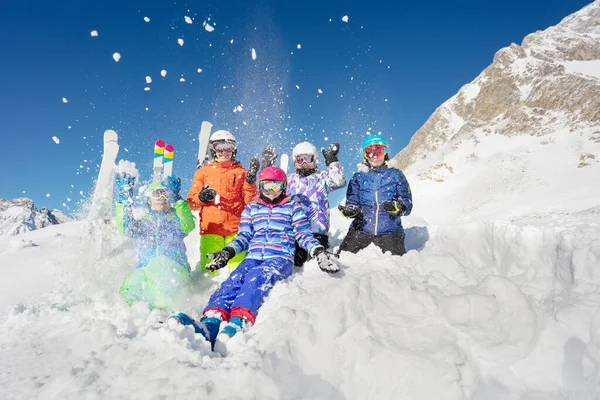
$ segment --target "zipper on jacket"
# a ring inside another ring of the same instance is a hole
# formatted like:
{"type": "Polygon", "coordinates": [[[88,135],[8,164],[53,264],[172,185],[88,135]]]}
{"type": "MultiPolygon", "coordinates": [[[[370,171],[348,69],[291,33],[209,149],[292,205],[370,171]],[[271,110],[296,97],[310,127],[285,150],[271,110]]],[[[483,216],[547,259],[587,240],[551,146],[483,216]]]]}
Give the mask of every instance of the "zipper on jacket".
{"type": "Polygon", "coordinates": [[[236,180],[236,176],[234,173],[233,182],[232,186],[235,187],[236,180]]]}
{"type": "Polygon", "coordinates": [[[379,208],[378,195],[378,191],[375,192],[376,205],[375,224],[374,235],[376,236],[378,232],[378,220],[379,208]]]}

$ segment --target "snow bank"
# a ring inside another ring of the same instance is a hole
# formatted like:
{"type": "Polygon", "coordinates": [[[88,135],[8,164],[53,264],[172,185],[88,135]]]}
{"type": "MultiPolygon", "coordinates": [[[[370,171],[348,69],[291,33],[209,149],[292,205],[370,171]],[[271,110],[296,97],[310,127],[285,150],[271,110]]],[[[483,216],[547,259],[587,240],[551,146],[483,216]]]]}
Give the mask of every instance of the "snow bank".
{"type": "MultiPolygon", "coordinates": [[[[35,398],[98,396],[113,398],[133,391],[141,397],[186,395],[217,398],[229,397],[338,399],[503,398],[525,394],[551,399],[558,393],[589,398],[600,388],[600,374],[597,351],[600,346],[600,227],[569,225],[520,224],[496,221],[434,226],[426,226],[416,217],[407,218],[407,253],[404,257],[390,256],[372,245],[357,255],[343,253],[339,260],[343,269],[337,277],[322,273],[313,260],[273,289],[251,331],[232,338],[227,358],[211,352],[206,342],[186,326],[173,330],[160,323],[169,313],[151,312],[142,304],[128,308],[116,293],[122,280],[135,263],[134,242],[118,236],[111,237],[112,256],[95,262],[88,258],[89,237],[83,225],[73,222],[21,236],[37,246],[16,246],[0,241],[0,263],[2,276],[21,276],[20,280],[0,280],[0,346],[3,350],[0,368],[14,373],[1,379],[0,396],[35,398]]],[[[196,317],[224,275],[198,283],[182,296],[176,311],[186,311],[196,317]]],[[[338,246],[348,225],[333,211],[332,244],[338,246]]],[[[186,238],[190,263],[194,266],[199,257],[197,231],[186,238]]]]}

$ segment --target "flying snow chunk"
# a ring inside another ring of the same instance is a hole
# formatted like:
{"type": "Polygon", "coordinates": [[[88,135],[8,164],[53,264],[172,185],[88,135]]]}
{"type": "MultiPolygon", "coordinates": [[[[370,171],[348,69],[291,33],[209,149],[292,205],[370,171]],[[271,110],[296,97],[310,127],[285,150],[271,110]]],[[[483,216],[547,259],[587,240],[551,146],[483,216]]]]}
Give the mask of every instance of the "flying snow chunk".
{"type": "Polygon", "coordinates": [[[167,75],[167,71],[163,69],[162,71],[161,69],[161,76],[164,77],[167,75]]]}
{"type": "Polygon", "coordinates": [[[342,17],[342,21],[346,23],[348,23],[348,19],[349,21],[348,15],[346,15],[342,17]]]}
{"type": "Polygon", "coordinates": [[[144,87],[144,91],[149,91],[150,89],[150,87],[144,87]]]}
{"type": "Polygon", "coordinates": [[[320,89],[318,89],[318,93],[321,94],[324,92],[320,89]]]}
{"type": "Polygon", "coordinates": [[[184,19],[187,24],[192,24],[192,19],[188,16],[184,16],[184,19]]]}
{"type": "Polygon", "coordinates": [[[57,144],[59,144],[60,143],[60,139],[58,137],[54,136],[53,135],[52,140],[57,144]]]}
{"type": "Polygon", "coordinates": [[[296,88],[299,89],[300,89],[300,86],[299,85],[295,85],[296,88]]]}
{"type": "Polygon", "coordinates": [[[203,70],[200,68],[198,68],[197,71],[199,73],[201,73],[203,70]]]}
{"type": "Polygon", "coordinates": [[[63,104],[64,103],[68,103],[68,99],[64,97],[62,99],[63,104]]]}
{"type": "Polygon", "coordinates": [[[212,26],[205,20],[203,23],[203,25],[206,31],[208,32],[212,32],[214,31],[214,27],[212,26]]]}
{"type": "Polygon", "coordinates": [[[96,30],[92,30],[90,33],[91,36],[93,37],[97,37],[98,35],[98,31],[96,30]]]}
{"type": "Polygon", "coordinates": [[[185,82],[185,78],[182,77],[178,80],[181,82],[185,82]]]}
{"type": "Polygon", "coordinates": [[[146,76],[146,77],[145,79],[147,84],[149,84],[153,81],[152,80],[150,76],[146,76]]]}
{"type": "Polygon", "coordinates": [[[181,38],[180,38],[177,40],[179,45],[182,46],[184,45],[184,40],[181,38]]]}
{"type": "Polygon", "coordinates": [[[240,105],[236,106],[233,110],[234,114],[236,112],[242,112],[243,110],[243,105],[240,105]]]}
{"type": "Polygon", "coordinates": [[[230,42],[230,44],[233,44],[234,43],[234,39],[231,39],[230,42]]]}
{"type": "Polygon", "coordinates": [[[49,193],[48,193],[46,194],[46,198],[48,198],[52,195],[49,193]]]}
{"type": "Polygon", "coordinates": [[[144,18],[145,23],[146,22],[150,22],[150,18],[146,16],[144,18]]]}
{"type": "Polygon", "coordinates": [[[301,47],[301,44],[297,44],[297,49],[301,49],[302,45],[301,47]]]}
{"type": "Polygon", "coordinates": [[[119,61],[121,57],[120,53],[116,52],[113,55],[113,60],[114,58],[115,62],[119,62],[119,61]]]}
{"type": "Polygon", "coordinates": [[[251,51],[252,55],[252,59],[255,60],[256,60],[257,56],[256,57],[256,52],[255,48],[252,48],[251,51]]]}

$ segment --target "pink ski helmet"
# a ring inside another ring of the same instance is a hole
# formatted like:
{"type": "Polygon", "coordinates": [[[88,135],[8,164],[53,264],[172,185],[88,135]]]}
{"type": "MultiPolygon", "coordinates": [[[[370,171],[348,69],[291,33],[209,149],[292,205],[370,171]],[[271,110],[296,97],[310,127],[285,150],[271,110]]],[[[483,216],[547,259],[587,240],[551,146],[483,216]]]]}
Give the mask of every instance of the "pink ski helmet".
{"type": "Polygon", "coordinates": [[[287,182],[287,178],[285,172],[280,168],[273,166],[265,168],[260,172],[259,177],[259,182],[265,180],[276,181],[287,182]]]}

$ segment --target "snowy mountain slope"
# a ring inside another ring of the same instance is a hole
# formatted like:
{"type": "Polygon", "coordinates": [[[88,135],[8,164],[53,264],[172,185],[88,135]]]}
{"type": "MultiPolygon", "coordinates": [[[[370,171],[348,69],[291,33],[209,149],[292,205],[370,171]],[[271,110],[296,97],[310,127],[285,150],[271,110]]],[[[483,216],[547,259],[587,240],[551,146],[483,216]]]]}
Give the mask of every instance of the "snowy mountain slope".
{"type": "Polygon", "coordinates": [[[19,198],[11,200],[0,199],[0,236],[12,236],[37,229],[43,228],[52,225],[70,221],[71,219],[58,210],[49,210],[45,208],[38,210],[35,206],[32,200],[25,198],[19,198]]]}
{"type": "MultiPolygon", "coordinates": [[[[132,241],[115,238],[112,256],[99,261],[86,260],[87,231],[82,223],[70,223],[26,234],[16,239],[0,239],[0,274],[5,277],[0,300],[0,398],[151,398],[163,395],[168,398],[361,399],[375,397],[385,399],[451,399],[526,398],[595,398],[600,392],[600,291],[600,225],[592,226],[590,214],[534,223],[478,222],[427,227],[415,216],[409,223],[407,242],[410,252],[404,257],[385,255],[372,246],[358,255],[341,254],[342,274],[334,277],[322,273],[312,261],[274,289],[262,309],[255,327],[231,341],[231,354],[224,358],[211,352],[206,342],[189,328],[174,330],[155,322],[168,314],[148,311],[142,304],[129,309],[116,293],[121,281],[135,262],[132,241]]],[[[180,308],[197,316],[217,284],[218,279],[204,282],[182,297],[180,308]]],[[[198,238],[194,233],[187,240],[192,264],[197,261],[198,238]]],[[[343,235],[347,222],[334,213],[334,231],[343,235]]]]}
{"type": "MultiPolygon", "coordinates": [[[[519,217],[546,207],[551,212],[575,208],[570,202],[575,198],[581,210],[597,204],[598,194],[589,184],[600,172],[600,66],[600,1],[596,1],[552,27],[527,36],[521,46],[514,44],[497,52],[492,64],[475,79],[437,109],[423,126],[416,132],[408,146],[393,159],[393,163],[406,172],[416,194],[422,192],[425,203],[443,201],[450,206],[452,216],[468,214],[472,218],[486,219],[519,217]],[[493,207],[497,196],[510,199],[511,208],[500,213],[493,207]],[[483,186],[489,188],[485,194],[480,191],[483,186]],[[534,196],[536,201],[521,201],[534,196]],[[476,196],[470,195],[474,191],[479,191],[476,196]]],[[[427,207],[422,214],[436,213],[436,206],[427,207]]],[[[439,217],[446,222],[450,216],[431,215],[434,220],[439,217]]]]}

